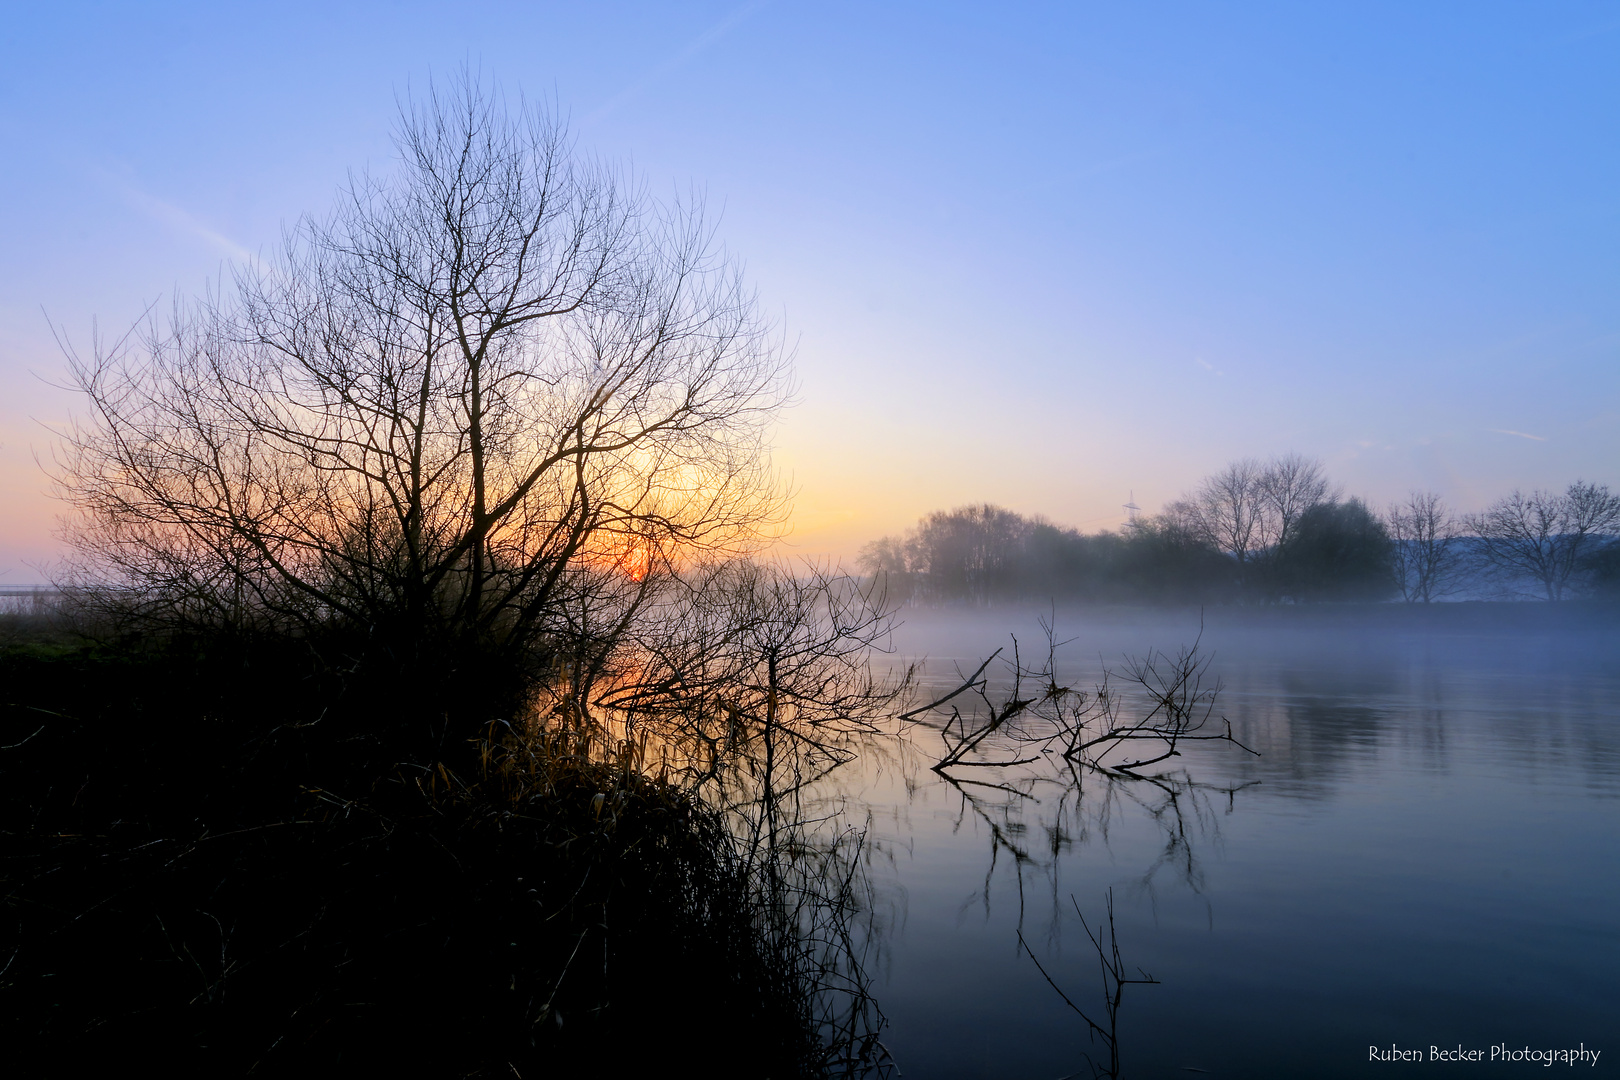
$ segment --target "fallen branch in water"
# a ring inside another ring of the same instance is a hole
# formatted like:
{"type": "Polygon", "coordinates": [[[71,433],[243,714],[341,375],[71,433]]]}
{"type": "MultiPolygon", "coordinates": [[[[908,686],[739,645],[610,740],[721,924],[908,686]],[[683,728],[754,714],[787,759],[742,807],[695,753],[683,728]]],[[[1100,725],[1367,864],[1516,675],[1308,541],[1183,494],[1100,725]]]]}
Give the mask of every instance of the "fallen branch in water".
{"type": "Polygon", "coordinates": [[[1052,622],[1041,620],[1048,639],[1048,655],[1041,667],[1024,666],[1014,637],[1010,689],[998,699],[992,697],[984,670],[1003,650],[998,649],[949,695],[899,716],[906,722],[941,708],[966,692],[974,694],[980,703],[967,718],[953,705],[949,717],[938,729],[946,751],[930,768],[941,775],[957,767],[1006,767],[1034,762],[1039,756],[1014,756],[1009,759],[982,759],[977,754],[995,736],[1015,747],[1039,745],[1044,754],[1060,746],[1063,759],[1090,769],[1126,775],[1181,754],[1182,742],[1224,741],[1258,757],[1258,752],[1236,739],[1230,721],[1223,717],[1224,731],[1206,732],[1221,685],[1207,676],[1212,657],[1200,652],[1201,635],[1174,655],[1151,650],[1145,658],[1127,657],[1119,670],[1105,670],[1101,683],[1090,693],[1059,683],[1056,676],[1057,640],[1052,622]],[[1142,741],[1158,743],[1157,751],[1124,763],[1105,759],[1128,743],[1142,741]],[[1146,700],[1146,709],[1133,719],[1124,719],[1125,699],[1112,680],[1124,682],[1146,700]],[[1041,687],[1037,694],[1024,691],[1028,681],[1041,687]]]}

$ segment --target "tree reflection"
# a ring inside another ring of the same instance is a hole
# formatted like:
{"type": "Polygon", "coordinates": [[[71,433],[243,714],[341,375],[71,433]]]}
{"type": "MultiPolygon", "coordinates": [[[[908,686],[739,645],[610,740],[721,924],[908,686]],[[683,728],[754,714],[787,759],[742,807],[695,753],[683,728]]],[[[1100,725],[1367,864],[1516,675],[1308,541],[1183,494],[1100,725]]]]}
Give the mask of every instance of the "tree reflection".
{"type": "Polygon", "coordinates": [[[1105,842],[1118,821],[1133,812],[1156,826],[1163,840],[1157,857],[1140,878],[1146,889],[1167,869],[1196,893],[1203,889],[1196,840],[1216,834],[1220,802],[1231,812],[1237,792],[1259,782],[1225,785],[1198,780],[1185,768],[1172,770],[1161,767],[1192,743],[1223,742],[1256,755],[1233,735],[1230,722],[1214,713],[1220,682],[1210,676],[1211,657],[1195,642],[1172,655],[1156,651],[1105,670],[1095,687],[1086,691],[1058,680],[1060,642],[1052,622],[1041,620],[1047,637],[1045,659],[1027,664],[1016,637],[995,683],[986,672],[1007,650],[998,650],[947,694],[901,716],[904,721],[936,731],[944,752],[928,766],[959,798],[957,829],[970,815],[987,827],[991,853],[981,898],[988,909],[995,870],[1003,858],[1010,859],[1019,891],[1021,929],[1025,869],[1036,869],[1055,883],[1057,864],[1066,851],[1097,836],[1105,842]],[[1045,838],[1041,849],[1030,843],[1032,834],[1045,838]]]}
{"type": "Polygon", "coordinates": [[[1043,620],[1047,646],[1044,661],[1028,664],[1015,637],[1009,650],[998,650],[947,693],[903,715],[904,721],[933,730],[942,748],[936,759],[919,758],[958,798],[955,831],[973,819],[984,827],[990,855],[978,897],[988,916],[996,873],[1004,861],[1010,864],[1019,904],[1014,931],[1019,947],[1103,1047],[1101,1058],[1086,1057],[1094,1076],[1119,1075],[1118,1014],[1126,985],[1158,982],[1145,972],[1132,972],[1123,959],[1114,928],[1113,889],[1108,890],[1106,922],[1092,929],[1072,894],[1068,899],[1099,962],[1102,1010],[1078,1006],[1041,963],[1025,937],[1028,879],[1043,878],[1050,884],[1052,933],[1064,917],[1058,874],[1063,855],[1098,838],[1107,846],[1111,832],[1128,821],[1149,822],[1160,837],[1156,855],[1140,874],[1136,887],[1149,894],[1165,873],[1197,895],[1205,888],[1199,850],[1219,835],[1219,816],[1234,811],[1236,795],[1259,780],[1233,785],[1198,780],[1188,768],[1165,766],[1194,743],[1225,742],[1246,754],[1258,754],[1235,738],[1230,722],[1214,713],[1220,682],[1210,676],[1211,657],[1200,651],[1199,640],[1173,654],[1156,651],[1109,668],[1091,690],[1081,690],[1058,679],[1060,641],[1051,622],[1043,620]],[[987,675],[994,661],[1006,654],[999,680],[987,675]]]}
{"type": "Polygon", "coordinates": [[[615,667],[590,656],[567,662],[538,710],[533,734],[569,732],[594,746],[588,752],[688,795],[726,823],[729,859],[747,885],[756,930],[780,969],[778,979],[802,989],[803,1024],[817,1039],[816,1075],[887,1076],[894,1066],[880,1038],[885,1021],[871,991],[870,971],[882,946],[884,926],[868,867],[871,851],[863,816],[822,780],[858,757],[889,752],[879,733],[893,705],[911,685],[910,671],[882,679],[870,667],[872,651],[886,646],[893,620],[881,592],[820,566],[799,567],[735,561],[696,567],[656,600],[633,631],[635,648],[615,667]]]}
{"type": "Polygon", "coordinates": [[[1140,967],[1136,969],[1141,978],[1131,977],[1122,956],[1115,927],[1113,890],[1109,889],[1106,901],[1106,929],[1100,923],[1097,931],[1093,931],[1076,901],[1071,897],[1075,912],[1097,956],[1102,987],[1104,1021],[1100,1022],[1073,1001],[1045,969],[1019,933],[1019,943],[1046,981],[1065,1003],[1086,1024],[1088,1035],[1093,1042],[1101,1041],[1106,1054],[1104,1063],[1093,1059],[1089,1053],[1084,1055],[1095,1077],[1118,1078],[1120,1071],[1120,1055],[1118,1021],[1125,987],[1129,985],[1158,985],[1159,981],[1140,967]]]}
{"type": "MultiPolygon", "coordinates": [[[[887,922],[869,864],[877,852],[863,807],[850,801],[835,775],[856,760],[899,768],[911,789],[932,772],[958,799],[955,829],[976,821],[989,837],[989,857],[979,897],[988,914],[997,869],[1010,862],[1018,898],[1016,935],[1023,942],[1028,888],[1043,877],[1049,884],[1053,931],[1064,916],[1058,870],[1064,855],[1131,822],[1148,821],[1161,839],[1138,883],[1149,892],[1165,873],[1197,894],[1204,888],[1199,853],[1244,787],[1209,783],[1167,764],[1196,742],[1228,742],[1248,753],[1213,707],[1219,687],[1199,646],[1127,660],[1084,691],[1058,678],[1060,642],[1049,623],[1044,661],[1028,663],[1016,638],[938,699],[895,715],[916,682],[912,667],[881,678],[872,668],[873,651],[887,648],[892,622],[881,592],[830,570],[730,562],[699,568],[641,618],[633,661],[610,665],[586,656],[564,664],[537,714],[537,731],[573,731],[596,744],[595,754],[697,799],[727,823],[731,857],[746,877],[757,924],[788,980],[806,988],[804,1024],[817,1033],[821,1073],[880,1076],[892,1068],[870,974],[882,960],[887,922]],[[942,753],[927,755],[924,732],[941,740],[942,753]]],[[[1114,1020],[1121,984],[1117,979],[1099,1015],[1114,1020]]]]}

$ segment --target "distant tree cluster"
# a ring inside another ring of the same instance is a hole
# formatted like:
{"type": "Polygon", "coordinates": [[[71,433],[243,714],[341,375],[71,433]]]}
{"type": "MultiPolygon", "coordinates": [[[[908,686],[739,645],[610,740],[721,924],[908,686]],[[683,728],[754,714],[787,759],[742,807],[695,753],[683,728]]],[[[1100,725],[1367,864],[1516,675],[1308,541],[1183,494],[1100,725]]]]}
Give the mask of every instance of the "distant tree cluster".
{"type": "Polygon", "coordinates": [[[1415,492],[1380,515],[1356,497],[1344,497],[1327,478],[1320,462],[1292,454],[1265,461],[1242,459],[1205,478],[1188,494],[1119,531],[1087,534],[987,504],[931,513],[906,535],[869,542],[860,553],[862,568],[885,578],[892,598],[923,603],[979,603],[1023,597],[1162,603],[1378,601],[1395,598],[1426,603],[1463,594],[1553,599],[1620,592],[1620,498],[1601,485],[1576,481],[1563,493],[1516,491],[1479,514],[1458,517],[1434,492],[1415,492]]]}

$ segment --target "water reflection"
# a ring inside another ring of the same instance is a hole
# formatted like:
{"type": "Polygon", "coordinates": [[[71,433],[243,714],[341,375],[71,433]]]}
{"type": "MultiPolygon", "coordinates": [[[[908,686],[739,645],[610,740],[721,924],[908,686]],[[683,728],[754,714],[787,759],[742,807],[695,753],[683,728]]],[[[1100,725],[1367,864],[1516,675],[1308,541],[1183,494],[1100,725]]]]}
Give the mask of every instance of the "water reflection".
{"type": "Polygon", "coordinates": [[[1102,1011],[1099,1018],[1077,1004],[1048,972],[1020,933],[1020,946],[1050,987],[1085,1025],[1089,1040],[1103,1044],[1100,1059],[1086,1052],[1083,1056],[1095,1080],[1117,1080],[1121,1073],[1121,1048],[1119,1034],[1119,1018],[1126,986],[1159,985],[1159,981],[1138,966],[1133,973],[1122,956],[1114,918],[1114,896],[1111,888],[1106,896],[1106,921],[1100,921],[1095,931],[1087,921],[1077,902],[1071,897],[1077,918],[1096,955],[1102,987],[1102,1011]]]}
{"type": "Polygon", "coordinates": [[[917,725],[902,742],[955,798],[954,836],[973,820],[989,846],[976,902],[990,919],[998,869],[1006,864],[1015,887],[1016,913],[1009,930],[1023,956],[1068,1009],[1078,1016],[1097,1056],[1082,1051],[1088,1069],[1097,1077],[1119,1077],[1122,1051],[1118,1022],[1126,986],[1159,984],[1155,978],[1123,959],[1115,923],[1113,887],[1106,892],[1106,915],[1093,929],[1072,892],[1065,896],[1060,885],[1062,859],[1094,841],[1108,848],[1115,827],[1148,824],[1157,837],[1156,849],[1131,885],[1132,894],[1151,897],[1165,874],[1192,896],[1205,891],[1200,847],[1218,840],[1220,818],[1235,811],[1239,793],[1261,782],[1255,779],[1226,784],[1200,781],[1179,761],[1190,747],[1224,743],[1230,752],[1259,756],[1239,740],[1216,707],[1221,686],[1197,640],[1171,654],[1155,650],[1105,669],[1089,690],[1062,676],[1056,625],[1043,620],[1044,661],[1028,663],[1015,637],[1000,673],[989,673],[999,649],[954,687],[901,717],[917,725]],[[1041,960],[1055,956],[1069,908],[1094,954],[1100,983],[1096,1001],[1077,1002],[1041,960]],[[1044,933],[1037,936],[1041,952],[1029,944],[1026,925],[1037,880],[1043,883],[1044,933]],[[929,761],[925,731],[938,736],[938,757],[929,761]]]}
{"type": "MultiPolygon", "coordinates": [[[[872,808],[894,861],[883,877],[907,898],[882,993],[904,1065],[933,1076],[1066,1075],[1084,1050],[1103,1056],[1039,972],[1031,957],[1094,1019],[1104,1019],[1096,956],[1074,904],[1092,921],[1113,886],[1124,959],[1164,981],[1127,1001],[1118,1033],[1128,1075],[1160,1075],[1195,1067],[1217,1076],[1349,1075],[1360,1070],[1368,1043],[1584,1038],[1590,1047],[1620,995],[1620,978],[1598,958],[1620,946],[1612,895],[1620,889],[1620,821],[1605,810],[1620,791],[1620,625],[1518,626],[1504,615],[1482,628],[1460,609],[1441,627],[1369,626],[1293,614],[1213,613],[1207,637],[1223,687],[1216,712],[1259,758],[1220,743],[1186,744],[1148,780],[1059,765],[1057,752],[1030,763],[1029,740],[1050,730],[998,731],[975,749],[996,767],[931,771],[947,746],[935,727],[915,731],[897,766],[846,773],[843,782],[872,808]]],[[[950,693],[1013,628],[1023,640],[1040,639],[1036,618],[1002,612],[919,615],[905,651],[933,656],[921,698],[950,693]]],[[[1152,620],[1138,612],[1086,618],[1063,623],[1077,639],[1059,682],[1093,686],[1109,664],[1086,657],[1195,638],[1198,616],[1152,620]]],[[[1013,688],[1006,677],[987,685],[998,708],[1013,688]]],[[[970,716],[953,733],[978,730],[970,716]]]]}
{"type": "Polygon", "coordinates": [[[664,607],[642,622],[632,660],[613,668],[579,661],[568,668],[543,716],[597,733],[629,768],[683,792],[723,819],[766,952],[778,966],[776,981],[800,989],[802,1027],[816,1039],[813,1076],[889,1076],[895,1066],[881,1038],[886,1020],[874,997],[870,972],[880,964],[888,920],[869,871],[873,853],[864,811],[830,778],[859,759],[876,766],[886,756],[883,723],[911,684],[908,672],[884,678],[870,668],[873,647],[881,647],[891,625],[880,596],[841,574],[732,562],[695,573],[691,588],[660,599],[664,607]]]}
{"type": "MultiPolygon", "coordinates": [[[[1172,654],[1154,651],[1105,669],[1090,690],[1061,675],[1056,625],[1042,621],[1046,644],[1043,662],[1027,664],[1015,636],[999,680],[987,672],[1003,650],[997,650],[950,691],[900,717],[938,734],[942,754],[927,766],[957,797],[956,834],[970,814],[983,824],[990,848],[981,897],[987,916],[998,864],[1009,859],[1017,885],[1019,933],[1023,930],[1026,872],[1036,872],[1055,885],[1062,855],[1096,836],[1106,845],[1114,822],[1127,815],[1153,824],[1160,837],[1159,851],[1138,880],[1140,891],[1150,892],[1157,877],[1167,870],[1195,894],[1203,890],[1196,842],[1218,834],[1218,805],[1231,814],[1238,793],[1261,782],[1257,778],[1228,784],[1200,782],[1185,768],[1169,768],[1191,746],[1222,743],[1244,754],[1259,756],[1234,736],[1231,723],[1215,712],[1220,685],[1198,640],[1172,654]]],[[[903,741],[920,755],[919,739],[903,741]]]]}
{"type": "MultiPolygon", "coordinates": [[[[1215,702],[1185,679],[1184,725],[1087,757],[1075,712],[1089,709],[1093,735],[1136,725],[1155,708],[1154,688],[1111,681],[1085,656],[1133,638],[1148,645],[1196,639],[1197,624],[1077,626],[1078,640],[1040,680],[992,663],[980,682],[907,725],[894,724],[912,676],[903,662],[887,680],[825,648],[836,627],[860,627],[860,608],[807,604],[770,582],[741,582],[746,601],[775,613],[752,639],[715,640],[690,611],[644,671],[599,688],[593,700],[627,743],[645,738],[648,766],[726,810],[778,932],[813,981],[828,1067],[849,1075],[877,1074],[898,1060],[913,1074],[936,1076],[1064,1075],[1088,1052],[1098,1066],[1149,1075],[1196,1067],[1217,1075],[1348,1075],[1369,1042],[1591,1036],[1595,1017],[1620,998],[1615,976],[1592,958],[1620,938],[1612,907],[1620,829],[1590,801],[1620,794],[1620,677],[1611,662],[1616,638],[1358,636],[1325,626],[1307,634],[1213,623],[1206,638],[1222,688],[1215,702]],[[1164,980],[1110,1015],[1114,986],[1099,978],[1100,908],[1114,889],[1122,962],[1164,980]],[[1090,1043],[1071,1003],[1118,1041],[1090,1043]],[[1056,702],[1046,696],[1052,686],[1087,689],[1056,702]]],[[[980,618],[911,691],[910,702],[935,703],[972,680],[1007,621],[980,618]]]]}

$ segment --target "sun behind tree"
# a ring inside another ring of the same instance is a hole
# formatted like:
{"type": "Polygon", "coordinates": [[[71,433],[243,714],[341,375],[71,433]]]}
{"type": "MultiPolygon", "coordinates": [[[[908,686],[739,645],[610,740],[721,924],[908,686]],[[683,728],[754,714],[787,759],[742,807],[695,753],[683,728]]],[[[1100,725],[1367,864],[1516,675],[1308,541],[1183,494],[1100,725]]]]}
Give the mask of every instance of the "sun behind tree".
{"type": "Polygon", "coordinates": [[[121,609],[172,622],[230,628],[358,630],[409,666],[451,647],[522,651],[558,628],[562,607],[596,604],[610,625],[632,610],[660,569],[685,556],[746,548],[780,515],[783,503],[765,452],[765,428],[786,396],[785,350],[695,202],[657,203],[627,174],[575,153],[563,125],[548,111],[516,105],[466,73],[402,107],[394,175],[353,179],[329,217],[302,219],[274,259],[237,268],[215,293],[175,304],[172,316],[69,362],[89,411],[65,436],[56,479],[77,514],[70,528],[78,582],[114,587],[121,609]],[[636,551],[635,573],[620,572],[624,551],[636,551]]]}

